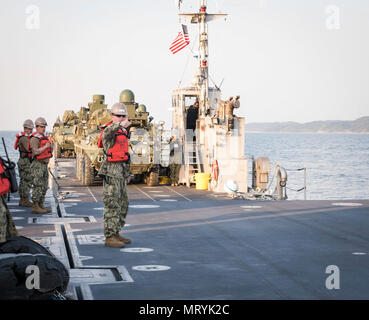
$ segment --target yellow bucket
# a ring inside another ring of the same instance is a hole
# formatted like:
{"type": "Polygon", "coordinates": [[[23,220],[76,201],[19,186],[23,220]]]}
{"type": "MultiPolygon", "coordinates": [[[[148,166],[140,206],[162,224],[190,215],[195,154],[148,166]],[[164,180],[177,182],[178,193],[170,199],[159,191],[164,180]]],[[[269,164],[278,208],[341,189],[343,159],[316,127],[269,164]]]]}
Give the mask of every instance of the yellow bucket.
{"type": "Polygon", "coordinates": [[[196,189],[199,190],[208,190],[208,185],[211,175],[208,173],[196,173],[195,175],[196,189]]]}
{"type": "Polygon", "coordinates": [[[170,184],[170,180],[169,177],[165,176],[160,176],[159,179],[159,184],[170,184]]]}

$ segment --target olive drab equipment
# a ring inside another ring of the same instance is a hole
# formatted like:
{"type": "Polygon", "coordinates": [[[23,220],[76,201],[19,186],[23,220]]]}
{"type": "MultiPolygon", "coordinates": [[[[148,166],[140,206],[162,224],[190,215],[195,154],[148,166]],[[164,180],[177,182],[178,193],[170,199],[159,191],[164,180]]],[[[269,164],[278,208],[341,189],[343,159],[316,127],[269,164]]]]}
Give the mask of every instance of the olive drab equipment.
{"type": "MultiPolygon", "coordinates": [[[[53,156],[51,148],[46,148],[42,153],[34,157],[38,160],[41,160],[50,158],[53,156]]],[[[40,140],[40,148],[44,147],[48,142],[50,143],[48,136],[44,136],[40,134],[36,133],[32,134],[32,136],[40,140]]],[[[31,151],[30,148],[30,143],[29,146],[29,151],[31,151]]]]}
{"type": "MultiPolygon", "coordinates": [[[[110,162],[124,162],[129,163],[130,158],[129,151],[129,135],[126,130],[125,128],[120,128],[115,134],[115,141],[113,147],[110,148],[106,154],[109,163],[110,162]]],[[[104,131],[108,126],[112,124],[112,122],[109,123],[103,126],[101,126],[102,131],[98,142],[98,146],[99,148],[103,148],[102,137],[104,131]]]]}

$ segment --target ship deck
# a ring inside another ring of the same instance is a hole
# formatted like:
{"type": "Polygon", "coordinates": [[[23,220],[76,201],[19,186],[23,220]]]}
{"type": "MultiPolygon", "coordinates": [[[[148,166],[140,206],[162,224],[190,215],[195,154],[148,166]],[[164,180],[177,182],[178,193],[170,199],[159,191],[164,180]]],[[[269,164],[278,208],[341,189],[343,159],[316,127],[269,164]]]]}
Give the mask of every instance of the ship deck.
{"type": "Polygon", "coordinates": [[[132,243],[121,249],[105,247],[103,233],[103,217],[102,184],[97,184],[90,187],[82,186],[74,175],[74,159],[59,159],[55,170],[59,177],[59,199],[49,190],[46,203],[53,208],[52,214],[40,215],[32,214],[30,208],[19,208],[16,196],[8,204],[20,233],[37,241],[50,249],[70,270],[71,281],[68,290],[78,299],[311,299],[369,299],[369,200],[341,201],[265,201],[233,200],[225,196],[182,186],[176,187],[163,186],[149,187],[143,184],[128,186],[130,208],[122,235],[132,238],[132,243]],[[325,269],[331,265],[338,266],[340,273],[340,289],[326,289],[326,280],[329,275],[325,269]]]}

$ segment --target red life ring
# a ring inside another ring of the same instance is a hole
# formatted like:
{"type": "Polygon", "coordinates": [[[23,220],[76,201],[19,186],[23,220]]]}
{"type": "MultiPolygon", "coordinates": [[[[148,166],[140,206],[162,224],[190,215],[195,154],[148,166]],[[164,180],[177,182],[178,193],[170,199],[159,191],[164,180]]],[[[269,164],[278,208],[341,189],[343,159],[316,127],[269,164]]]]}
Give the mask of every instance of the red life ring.
{"type": "Polygon", "coordinates": [[[216,161],[215,158],[212,163],[212,176],[214,181],[217,181],[218,177],[219,170],[218,165],[217,159],[216,161]]]}

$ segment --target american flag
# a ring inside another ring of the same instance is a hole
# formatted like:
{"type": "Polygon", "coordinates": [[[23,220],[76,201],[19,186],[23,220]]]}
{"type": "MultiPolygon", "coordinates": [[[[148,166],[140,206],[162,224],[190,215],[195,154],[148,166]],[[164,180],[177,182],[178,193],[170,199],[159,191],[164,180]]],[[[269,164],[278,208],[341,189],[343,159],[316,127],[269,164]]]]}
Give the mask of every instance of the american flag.
{"type": "Polygon", "coordinates": [[[182,24],[182,31],[180,31],[178,35],[174,41],[172,43],[169,49],[174,54],[186,47],[190,42],[189,39],[188,33],[187,26],[182,24]]]}

